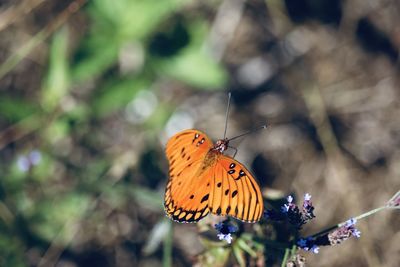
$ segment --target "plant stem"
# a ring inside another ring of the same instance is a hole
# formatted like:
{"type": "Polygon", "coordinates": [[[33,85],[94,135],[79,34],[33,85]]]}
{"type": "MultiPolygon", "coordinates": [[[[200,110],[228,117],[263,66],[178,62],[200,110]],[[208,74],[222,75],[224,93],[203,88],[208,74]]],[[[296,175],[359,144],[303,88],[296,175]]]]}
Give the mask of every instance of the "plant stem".
{"type": "MultiPolygon", "coordinates": [[[[354,218],[354,219],[359,220],[360,220],[371,215],[383,210],[387,208],[386,206],[382,206],[378,208],[377,208],[362,214],[354,218]]],[[[338,227],[340,227],[346,224],[346,222],[341,222],[343,223],[340,223],[338,227]]]]}
{"type": "Polygon", "coordinates": [[[0,66],[0,80],[8,73],[12,70],[35,48],[51,35],[55,31],[63,25],[65,24],[65,22],[85,4],[86,0],[75,0],[65,9],[49,24],[45,28],[39,32],[34,36],[22,47],[15,53],[6,59],[0,66]]]}
{"type": "MultiPolygon", "coordinates": [[[[335,229],[343,226],[346,225],[347,221],[345,221],[336,225],[325,229],[311,236],[312,237],[314,238],[327,233],[335,229]]],[[[354,217],[354,219],[359,220],[367,217],[378,212],[383,210],[387,208],[387,206],[381,206],[381,207],[371,210],[356,217],[354,217]]]]}
{"type": "Polygon", "coordinates": [[[287,248],[286,247],[285,252],[282,262],[281,267],[285,267],[287,265],[287,261],[289,257],[290,250],[291,249],[287,248]]]}
{"type": "Polygon", "coordinates": [[[168,219],[169,230],[167,235],[163,243],[163,267],[171,267],[172,265],[172,258],[173,240],[173,229],[172,222],[169,220],[168,219]]]}

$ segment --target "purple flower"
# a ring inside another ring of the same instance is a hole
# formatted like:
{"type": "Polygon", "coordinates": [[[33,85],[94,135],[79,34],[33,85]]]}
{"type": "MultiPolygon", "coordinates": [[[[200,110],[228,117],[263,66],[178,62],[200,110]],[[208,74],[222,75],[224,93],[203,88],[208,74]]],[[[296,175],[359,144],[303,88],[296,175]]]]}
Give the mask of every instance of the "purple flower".
{"type": "Polygon", "coordinates": [[[281,212],[283,213],[287,213],[289,210],[290,206],[286,204],[284,204],[281,208],[281,212]]]}
{"type": "Polygon", "coordinates": [[[238,230],[237,227],[231,224],[229,224],[229,221],[225,221],[217,224],[215,224],[215,229],[218,231],[217,236],[219,239],[220,240],[225,240],[229,245],[232,241],[232,235],[230,235],[238,230]]]}
{"type": "Polygon", "coordinates": [[[399,209],[400,209],[400,191],[399,191],[387,202],[386,207],[390,208],[399,209]]]}
{"type": "Polygon", "coordinates": [[[30,152],[28,156],[32,165],[37,165],[40,163],[42,156],[41,158],[41,154],[40,151],[36,150],[34,150],[30,152]]]}
{"type": "Polygon", "coordinates": [[[308,193],[307,193],[304,195],[303,208],[302,210],[304,223],[305,223],[310,220],[314,218],[315,218],[314,212],[313,214],[314,209],[313,205],[311,201],[311,195],[308,193]]]}
{"type": "Polygon", "coordinates": [[[41,161],[42,157],[40,151],[36,150],[32,150],[28,155],[20,155],[17,160],[17,165],[19,169],[23,172],[27,172],[28,171],[34,166],[38,165],[41,161]]]}
{"type": "Polygon", "coordinates": [[[304,266],[302,267],[306,266],[306,261],[305,257],[299,254],[296,254],[292,256],[290,262],[289,260],[285,266],[287,267],[304,266]]]}
{"type": "Polygon", "coordinates": [[[313,247],[311,247],[310,251],[316,254],[320,253],[319,252],[319,247],[317,245],[313,245],[313,247]]]}
{"type": "Polygon", "coordinates": [[[361,233],[358,229],[355,228],[355,223],[356,225],[357,220],[352,218],[347,221],[341,226],[330,232],[321,235],[316,237],[312,237],[302,238],[297,241],[296,245],[301,249],[315,253],[319,253],[319,246],[331,246],[339,244],[351,237],[351,236],[360,237],[361,233]]]}
{"type": "Polygon", "coordinates": [[[361,236],[361,232],[357,229],[356,230],[355,225],[357,221],[357,220],[353,218],[352,218],[347,221],[346,222],[345,227],[344,225],[345,229],[346,229],[350,232],[352,236],[354,236],[358,238],[361,236]]]}
{"type": "Polygon", "coordinates": [[[349,220],[345,222],[345,226],[348,227],[354,226],[356,224],[357,220],[353,218],[350,218],[349,220]]]}
{"type": "Polygon", "coordinates": [[[344,225],[336,229],[328,234],[328,239],[330,243],[330,245],[334,245],[339,244],[348,239],[352,236],[359,238],[361,236],[361,232],[355,227],[357,220],[352,218],[347,221],[344,225]]]}
{"type": "Polygon", "coordinates": [[[298,239],[297,245],[301,248],[303,248],[307,246],[307,239],[303,239],[303,238],[299,240],[298,239]]]}
{"type": "Polygon", "coordinates": [[[310,251],[316,254],[319,253],[319,247],[316,243],[316,239],[312,238],[313,237],[310,237],[306,238],[302,238],[297,241],[297,246],[302,249],[306,251],[310,251]]]}
{"type": "Polygon", "coordinates": [[[30,164],[28,158],[25,156],[19,156],[17,160],[17,164],[19,169],[23,172],[27,172],[30,168],[30,164]]]}
{"type": "Polygon", "coordinates": [[[293,209],[297,206],[291,202],[293,202],[293,198],[290,194],[287,198],[287,202],[289,203],[283,205],[281,208],[281,212],[284,213],[290,212],[288,211],[291,209],[293,209]]]}
{"type": "Polygon", "coordinates": [[[352,235],[358,238],[360,238],[361,234],[361,233],[358,229],[354,229],[352,232],[352,235]]]}
{"type": "Polygon", "coordinates": [[[231,244],[232,240],[232,238],[231,233],[225,234],[223,234],[219,233],[218,235],[217,233],[217,238],[218,236],[219,240],[224,240],[229,244],[231,244]]]}
{"type": "Polygon", "coordinates": [[[288,220],[290,224],[299,229],[306,223],[310,220],[314,218],[315,216],[313,212],[314,208],[311,201],[311,195],[307,193],[304,196],[303,206],[301,208],[294,203],[293,204],[294,198],[290,195],[286,198],[287,202],[283,205],[281,207],[279,211],[271,210],[266,210],[264,213],[264,218],[276,221],[288,220]]]}

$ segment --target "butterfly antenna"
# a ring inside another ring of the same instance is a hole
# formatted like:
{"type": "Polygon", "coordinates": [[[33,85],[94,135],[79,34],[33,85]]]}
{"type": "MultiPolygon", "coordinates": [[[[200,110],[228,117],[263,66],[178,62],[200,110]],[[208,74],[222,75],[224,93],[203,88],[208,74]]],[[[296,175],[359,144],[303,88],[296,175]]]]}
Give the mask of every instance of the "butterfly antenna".
{"type": "Polygon", "coordinates": [[[231,94],[231,92],[229,92],[228,95],[228,103],[226,113],[225,124],[224,135],[223,139],[227,138],[226,137],[227,128],[228,118],[230,106],[231,94]]]}
{"type": "Polygon", "coordinates": [[[266,129],[267,127],[267,125],[264,125],[260,127],[249,131],[239,135],[232,138],[228,139],[228,141],[232,141],[233,140],[244,136],[255,132],[262,129],[266,129]]]}

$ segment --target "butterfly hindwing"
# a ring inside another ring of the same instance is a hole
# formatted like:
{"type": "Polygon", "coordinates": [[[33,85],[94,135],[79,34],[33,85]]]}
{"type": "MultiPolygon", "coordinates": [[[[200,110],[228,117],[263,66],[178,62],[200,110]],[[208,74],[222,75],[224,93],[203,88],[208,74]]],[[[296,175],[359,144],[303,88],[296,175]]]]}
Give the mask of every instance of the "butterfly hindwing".
{"type": "Polygon", "coordinates": [[[220,155],[213,169],[213,173],[212,182],[213,188],[211,189],[213,193],[209,203],[210,208],[212,213],[219,215],[228,215],[243,221],[250,222],[256,222],[261,219],[263,212],[263,199],[261,193],[260,188],[252,174],[239,162],[228,156],[220,155]]]}
{"type": "Polygon", "coordinates": [[[209,213],[208,202],[203,198],[208,198],[207,195],[210,188],[210,182],[206,180],[210,179],[210,175],[205,175],[210,169],[201,169],[204,165],[204,158],[213,145],[209,138],[202,132],[195,130],[186,130],[178,133],[169,139],[166,148],[166,153],[170,164],[169,171],[170,175],[165,194],[164,204],[167,215],[173,219],[180,222],[194,222],[199,220],[209,213]],[[197,179],[201,176],[206,179],[197,179]]]}

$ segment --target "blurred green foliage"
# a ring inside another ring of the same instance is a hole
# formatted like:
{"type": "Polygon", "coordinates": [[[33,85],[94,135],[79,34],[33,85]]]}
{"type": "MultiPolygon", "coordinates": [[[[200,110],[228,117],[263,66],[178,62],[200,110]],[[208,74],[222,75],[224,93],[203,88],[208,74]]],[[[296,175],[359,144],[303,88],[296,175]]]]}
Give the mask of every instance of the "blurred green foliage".
{"type": "MultiPolygon", "coordinates": [[[[30,266],[26,254],[34,247],[42,256],[53,242],[63,250],[68,248],[75,238],[77,226],[87,220],[106,222],[109,215],[98,207],[103,202],[113,210],[122,210],[132,200],[143,208],[162,214],[161,193],[140,185],[140,180],[147,177],[112,177],[112,168],[125,168],[107,152],[102,131],[109,119],[121,112],[143,91],[157,91],[157,84],[160,79],[176,80],[197,89],[219,89],[226,83],[227,75],[223,67],[209,56],[204,47],[210,25],[203,15],[185,14],[185,8],[191,1],[175,0],[158,1],[154,0],[123,0],[119,1],[95,0],[87,3],[78,15],[84,18],[79,26],[80,35],[69,25],[65,25],[53,34],[48,42],[47,61],[41,83],[31,86],[40,90],[19,93],[9,92],[0,96],[0,111],[2,122],[20,132],[23,139],[6,141],[4,149],[6,153],[1,164],[1,176],[0,229],[2,236],[0,240],[0,266],[30,266]],[[29,158],[32,150],[39,151],[40,159],[29,158]],[[117,184],[112,179],[122,180],[117,184]]],[[[160,131],[174,108],[161,102],[149,117],[138,126],[153,131],[160,131]]],[[[155,225],[145,250],[147,254],[154,253],[172,225],[163,219],[155,225]]],[[[132,151],[133,157],[140,157],[141,150],[132,151]]],[[[165,178],[161,172],[155,179],[165,178]]],[[[127,169],[120,174],[125,175],[131,171],[127,169]]]]}

